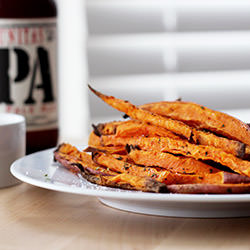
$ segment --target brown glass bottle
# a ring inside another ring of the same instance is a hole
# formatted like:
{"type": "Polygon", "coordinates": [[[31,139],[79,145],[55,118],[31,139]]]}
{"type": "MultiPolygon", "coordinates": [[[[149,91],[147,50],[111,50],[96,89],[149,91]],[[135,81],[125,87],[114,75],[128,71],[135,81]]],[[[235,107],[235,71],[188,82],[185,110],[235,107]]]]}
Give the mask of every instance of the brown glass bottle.
{"type": "Polygon", "coordinates": [[[0,0],[0,72],[0,108],[0,112],[10,112],[22,114],[26,117],[27,125],[27,146],[26,150],[27,154],[37,151],[55,146],[57,143],[58,137],[56,83],[57,74],[56,63],[56,48],[57,40],[56,24],[57,10],[54,1],[50,0],[0,0]]]}

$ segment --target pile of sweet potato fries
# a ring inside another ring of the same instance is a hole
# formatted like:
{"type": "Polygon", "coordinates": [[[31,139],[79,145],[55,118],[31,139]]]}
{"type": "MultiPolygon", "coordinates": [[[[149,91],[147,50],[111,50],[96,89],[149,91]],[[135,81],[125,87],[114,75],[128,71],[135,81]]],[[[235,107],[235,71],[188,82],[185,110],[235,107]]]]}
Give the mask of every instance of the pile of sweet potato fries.
{"type": "Polygon", "coordinates": [[[107,96],[95,90],[89,86],[90,90],[105,102],[125,114],[125,118],[131,119],[94,125],[89,138],[89,146],[84,151],[80,151],[75,147],[66,143],[60,144],[54,153],[54,159],[74,173],[79,173],[90,182],[104,186],[149,192],[166,193],[166,192],[175,193],[231,194],[236,193],[250,193],[250,129],[248,125],[235,118],[225,114],[194,103],[178,101],[172,102],[162,102],[146,104],[137,107],[129,102],[111,96],[107,96]]]}

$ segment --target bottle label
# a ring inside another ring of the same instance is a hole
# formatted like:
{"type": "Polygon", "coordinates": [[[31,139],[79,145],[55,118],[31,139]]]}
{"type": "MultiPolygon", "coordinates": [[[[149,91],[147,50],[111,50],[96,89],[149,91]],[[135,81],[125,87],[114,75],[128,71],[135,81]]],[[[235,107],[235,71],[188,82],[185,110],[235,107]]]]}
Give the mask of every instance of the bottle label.
{"type": "Polygon", "coordinates": [[[0,112],[10,112],[24,115],[26,119],[27,130],[32,131],[49,129],[57,127],[57,61],[57,33],[56,18],[37,18],[35,19],[0,19],[0,112]]]}

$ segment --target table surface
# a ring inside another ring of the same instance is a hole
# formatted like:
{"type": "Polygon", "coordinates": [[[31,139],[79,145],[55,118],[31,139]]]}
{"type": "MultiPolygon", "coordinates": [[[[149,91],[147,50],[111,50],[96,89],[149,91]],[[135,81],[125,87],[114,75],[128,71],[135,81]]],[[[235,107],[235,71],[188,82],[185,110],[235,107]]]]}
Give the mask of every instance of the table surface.
{"type": "Polygon", "coordinates": [[[111,250],[124,249],[132,249],[136,250],[143,249],[216,249],[250,249],[250,218],[214,219],[205,219],[173,218],[135,214],[118,210],[104,206],[99,202],[97,198],[85,196],[52,191],[32,186],[28,184],[23,183],[9,188],[0,189],[0,249],[8,250],[17,249],[51,249],[55,250],[76,249],[107,249],[111,250]]]}

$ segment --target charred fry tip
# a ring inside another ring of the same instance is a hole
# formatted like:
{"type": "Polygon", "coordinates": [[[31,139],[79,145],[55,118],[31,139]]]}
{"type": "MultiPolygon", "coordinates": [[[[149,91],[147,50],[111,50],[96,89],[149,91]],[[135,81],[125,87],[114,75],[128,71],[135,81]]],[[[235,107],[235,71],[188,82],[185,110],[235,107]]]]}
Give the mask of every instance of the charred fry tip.
{"type": "Polygon", "coordinates": [[[106,96],[93,88],[88,84],[88,88],[97,96],[101,98],[106,96]]]}
{"type": "Polygon", "coordinates": [[[125,119],[130,118],[127,114],[124,114],[122,117],[125,119]]]}
{"type": "Polygon", "coordinates": [[[54,153],[57,152],[59,152],[61,147],[66,144],[64,143],[62,143],[58,145],[54,151],[54,153]]]}
{"type": "Polygon", "coordinates": [[[137,145],[131,145],[127,144],[125,145],[125,149],[129,155],[130,151],[131,153],[131,150],[141,150],[141,148],[137,145]]]}
{"type": "Polygon", "coordinates": [[[148,180],[147,178],[146,185],[148,189],[148,192],[163,193],[169,193],[168,189],[166,184],[162,183],[159,182],[153,179],[149,178],[148,180]]]}
{"type": "Polygon", "coordinates": [[[191,142],[198,143],[198,140],[196,136],[195,135],[194,131],[192,129],[190,137],[187,139],[191,142]]]}
{"type": "Polygon", "coordinates": [[[130,151],[131,149],[134,150],[140,150],[142,149],[138,146],[140,145],[130,145],[130,151]]]}
{"type": "Polygon", "coordinates": [[[244,143],[238,142],[239,148],[238,146],[237,155],[236,156],[240,158],[244,158],[245,156],[246,148],[246,144],[244,143]]]}
{"type": "Polygon", "coordinates": [[[84,152],[95,152],[95,148],[89,146],[82,151],[84,152]]]}
{"type": "Polygon", "coordinates": [[[57,162],[56,155],[58,151],[54,151],[53,156],[53,162],[57,162]]]}
{"type": "Polygon", "coordinates": [[[90,84],[87,85],[88,87],[91,91],[95,91],[91,86],[90,84]]]}
{"type": "Polygon", "coordinates": [[[81,172],[84,172],[84,170],[83,166],[79,163],[73,163],[70,165],[78,167],[81,172]]]}
{"type": "Polygon", "coordinates": [[[95,162],[95,158],[97,157],[98,153],[97,151],[93,152],[92,151],[91,157],[94,162],[95,162]]]}
{"type": "Polygon", "coordinates": [[[65,146],[65,143],[62,143],[58,145],[54,151],[53,154],[54,155],[53,160],[55,162],[57,162],[57,160],[55,156],[56,153],[59,153],[60,149],[64,144],[65,146]]]}
{"type": "Polygon", "coordinates": [[[129,154],[131,151],[131,145],[127,144],[126,143],[125,148],[126,152],[129,154]]]}
{"type": "Polygon", "coordinates": [[[108,151],[100,149],[92,147],[88,146],[90,147],[88,147],[83,151],[86,152],[96,153],[101,152],[105,153],[108,151]]]}
{"type": "Polygon", "coordinates": [[[176,101],[181,102],[182,100],[182,98],[180,97],[176,99],[176,101]]]}
{"type": "Polygon", "coordinates": [[[103,124],[100,124],[96,125],[92,124],[92,126],[94,134],[98,136],[99,137],[102,135],[100,131],[103,127],[103,124]]]}

